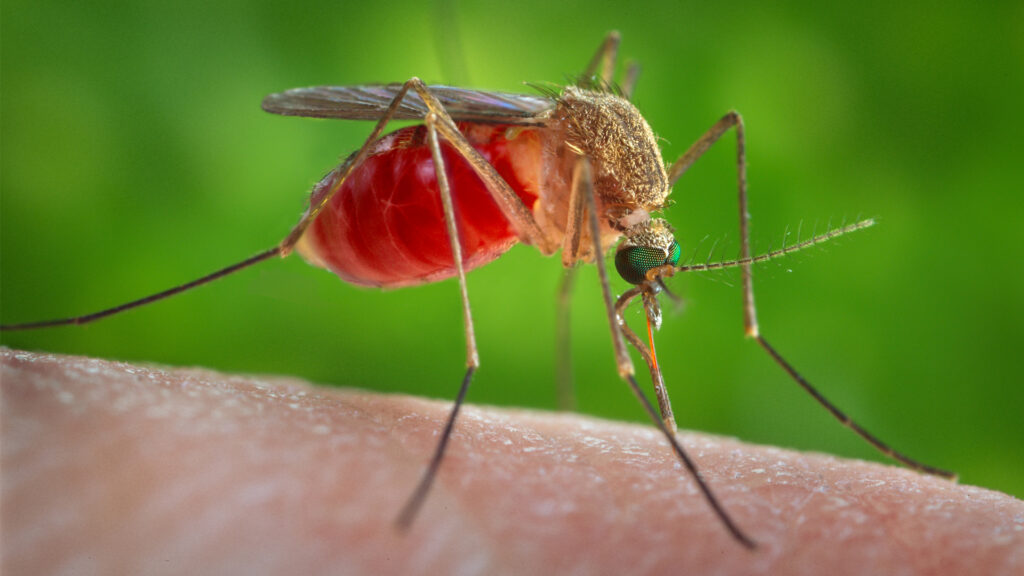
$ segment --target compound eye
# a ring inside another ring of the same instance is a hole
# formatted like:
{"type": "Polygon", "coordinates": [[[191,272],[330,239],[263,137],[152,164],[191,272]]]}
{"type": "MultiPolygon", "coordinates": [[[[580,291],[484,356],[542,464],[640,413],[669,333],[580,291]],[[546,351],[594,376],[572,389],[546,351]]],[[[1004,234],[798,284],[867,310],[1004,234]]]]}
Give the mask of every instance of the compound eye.
{"type": "Polygon", "coordinates": [[[640,284],[646,281],[646,275],[649,270],[666,264],[677,265],[681,250],[677,242],[673,241],[667,253],[664,249],[646,246],[628,246],[616,252],[615,261],[616,268],[622,278],[632,284],[640,284]]]}

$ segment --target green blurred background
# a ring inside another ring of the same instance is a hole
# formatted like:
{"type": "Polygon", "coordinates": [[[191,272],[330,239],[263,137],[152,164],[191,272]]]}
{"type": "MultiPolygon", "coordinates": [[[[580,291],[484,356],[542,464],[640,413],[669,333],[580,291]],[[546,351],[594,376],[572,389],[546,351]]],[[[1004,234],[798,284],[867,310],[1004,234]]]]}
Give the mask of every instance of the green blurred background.
{"type": "MultiPolygon", "coordinates": [[[[747,122],[752,231],[758,251],[779,245],[784,231],[872,215],[879,226],[755,272],[762,333],[825,393],[875,433],[924,462],[958,470],[964,482],[1024,495],[1024,389],[1018,362],[1024,313],[1022,154],[1024,79],[1024,4],[1016,2],[827,5],[811,1],[767,7],[758,2],[652,2],[386,3],[306,2],[296,7],[250,0],[98,3],[8,0],[1,5],[0,316],[7,323],[87,313],[192,279],[276,244],[298,219],[311,184],[365,139],[369,124],[274,117],[258,109],[263,94],[296,86],[424,79],[519,92],[522,81],[559,82],[580,71],[608,29],[622,30],[622,55],[644,65],[635,101],[662,139],[665,157],[672,160],[729,108],[741,110],[747,122]]],[[[241,372],[295,375],[321,383],[452,398],[463,370],[464,344],[455,282],[387,292],[354,288],[294,258],[269,263],[190,294],[86,327],[2,334],[5,346],[241,372]]],[[[680,425],[753,441],[869,459],[880,457],[809,399],[756,345],[743,339],[738,274],[678,276],[671,285],[689,301],[683,312],[669,315],[657,343],[680,425]]],[[[554,297],[562,273],[557,259],[521,246],[468,278],[483,363],[470,402],[554,409],[554,297]]],[[[728,136],[677,185],[669,213],[686,253],[720,239],[719,258],[736,255],[734,137],[728,136]]],[[[581,272],[575,295],[573,347],[580,412],[642,422],[645,417],[615,371],[593,267],[581,272]]]]}

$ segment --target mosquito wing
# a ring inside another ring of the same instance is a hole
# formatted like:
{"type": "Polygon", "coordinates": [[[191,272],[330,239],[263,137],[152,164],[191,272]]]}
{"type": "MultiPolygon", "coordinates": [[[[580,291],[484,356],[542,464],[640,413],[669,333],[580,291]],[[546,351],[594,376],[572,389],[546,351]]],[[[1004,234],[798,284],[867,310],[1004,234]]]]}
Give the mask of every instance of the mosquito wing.
{"type": "MultiPolygon", "coordinates": [[[[323,86],[293,89],[267,96],[261,104],[265,111],[280,115],[325,118],[365,120],[378,120],[403,86],[397,83],[393,84],[346,86],[323,86]]],[[[555,103],[550,97],[477,90],[445,86],[429,86],[431,93],[435,95],[455,121],[486,122],[529,125],[544,124],[546,112],[554,108],[555,103]]],[[[392,118],[402,120],[421,120],[429,110],[416,92],[408,91],[392,118]]]]}

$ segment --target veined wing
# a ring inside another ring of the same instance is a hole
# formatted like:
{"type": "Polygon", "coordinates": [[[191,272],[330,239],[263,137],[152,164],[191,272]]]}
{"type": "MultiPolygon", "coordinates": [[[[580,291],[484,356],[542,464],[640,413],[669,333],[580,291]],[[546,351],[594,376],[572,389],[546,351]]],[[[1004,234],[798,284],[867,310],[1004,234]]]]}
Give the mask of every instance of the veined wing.
{"type": "MultiPolygon", "coordinates": [[[[376,120],[380,118],[401,88],[402,84],[390,84],[345,86],[322,86],[292,89],[269,95],[262,101],[264,111],[287,116],[366,120],[376,120]]],[[[428,87],[455,121],[487,122],[532,125],[545,123],[545,113],[556,105],[550,97],[477,90],[437,85],[428,87]]],[[[392,118],[402,120],[422,120],[427,113],[427,108],[416,92],[409,90],[392,118]]]]}

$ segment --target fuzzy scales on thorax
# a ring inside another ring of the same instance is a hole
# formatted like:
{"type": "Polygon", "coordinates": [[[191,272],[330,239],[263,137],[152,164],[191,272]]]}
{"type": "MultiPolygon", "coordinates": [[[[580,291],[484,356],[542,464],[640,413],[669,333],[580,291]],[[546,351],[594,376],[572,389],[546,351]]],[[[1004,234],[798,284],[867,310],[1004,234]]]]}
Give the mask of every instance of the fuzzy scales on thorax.
{"type": "MultiPolygon", "coordinates": [[[[596,201],[601,215],[602,247],[607,249],[621,234],[609,224],[638,209],[650,212],[662,210],[669,192],[668,179],[655,135],[638,110],[627,100],[613,93],[593,91],[570,86],[562,93],[546,127],[543,174],[539,204],[533,212],[550,238],[558,236],[565,228],[573,167],[581,155],[588,157],[592,163],[596,201]]],[[[584,249],[583,260],[592,260],[591,250],[584,249]]]]}

